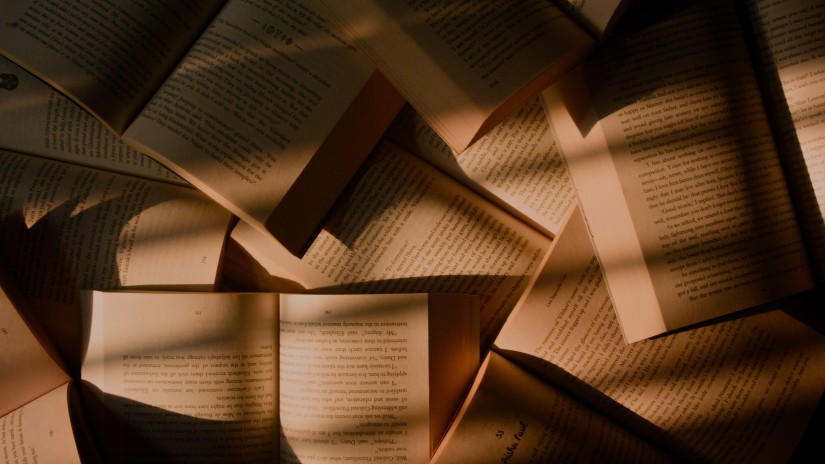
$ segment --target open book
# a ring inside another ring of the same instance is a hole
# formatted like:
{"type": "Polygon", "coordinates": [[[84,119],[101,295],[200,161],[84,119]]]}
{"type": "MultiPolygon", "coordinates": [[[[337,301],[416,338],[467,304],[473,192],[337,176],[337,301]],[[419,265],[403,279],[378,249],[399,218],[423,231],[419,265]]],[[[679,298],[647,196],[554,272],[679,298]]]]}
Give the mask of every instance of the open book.
{"type": "Polygon", "coordinates": [[[226,237],[234,218],[225,210],[192,188],[4,150],[0,150],[0,245],[0,255],[18,280],[22,292],[30,299],[32,314],[50,335],[70,368],[76,369],[82,329],[77,291],[83,288],[158,288],[185,290],[213,290],[217,282],[226,237]]]}
{"type": "Polygon", "coordinates": [[[411,104],[455,152],[461,152],[485,133],[538,94],[541,90],[583,58],[612,24],[623,8],[622,0],[557,1],[536,0],[468,2],[454,1],[426,2],[384,2],[375,0],[339,1],[322,1],[333,17],[411,104]]]}
{"type": "Polygon", "coordinates": [[[87,384],[89,413],[102,454],[111,462],[316,462],[370,460],[428,462],[479,365],[478,300],[474,296],[451,294],[335,295],[240,293],[89,292],[86,302],[90,333],[81,376],[87,384]]]}
{"type": "Polygon", "coordinates": [[[292,256],[275,242],[241,221],[231,232],[231,240],[239,246],[228,247],[224,271],[224,280],[279,292],[285,279],[296,284],[298,289],[310,289],[314,292],[353,293],[448,292],[477,294],[481,300],[481,346],[488,346],[519,298],[550,245],[550,239],[424,161],[390,142],[383,142],[368,160],[348,192],[333,209],[318,235],[302,258],[292,256]]]}
{"type": "Polygon", "coordinates": [[[495,340],[492,353],[435,457],[434,462],[475,462],[490,456],[510,458],[507,462],[552,462],[554,457],[564,456],[575,461],[610,462],[651,462],[662,450],[681,461],[729,463],[786,462],[794,451],[825,390],[825,337],[782,310],[818,311],[822,306],[822,294],[787,300],[764,311],[670,335],[627,345],[624,340],[582,218],[577,210],[555,241],[542,268],[495,340]]]}
{"type": "Polygon", "coordinates": [[[91,8],[84,2],[76,0],[54,4],[28,0],[15,0],[0,4],[0,51],[83,106],[124,139],[167,166],[245,221],[272,235],[294,253],[301,251],[336,198],[404,101],[358,52],[328,29],[313,2],[285,2],[228,0],[176,4],[118,1],[105,8],[91,8]]]}
{"type": "Polygon", "coordinates": [[[751,0],[741,12],[729,1],[639,9],[648,12],[670,8],[663,17],[643,18],[586,63],[544,92],[547,112],[586,219],[626,339],[629,343],[808,289],[814,285],[814,275],[825,269],[825,238],[822,165],[823,95],[825,85],[822,47],[825,40],[824,22],[807,18],[821,18],[821,8],[808,2],[751,0]],[[781,85],[777,92],[763,92],[759,84],[781,85]],[[792,27],[804,31],[792,36],[783,32],[792,27]]]}

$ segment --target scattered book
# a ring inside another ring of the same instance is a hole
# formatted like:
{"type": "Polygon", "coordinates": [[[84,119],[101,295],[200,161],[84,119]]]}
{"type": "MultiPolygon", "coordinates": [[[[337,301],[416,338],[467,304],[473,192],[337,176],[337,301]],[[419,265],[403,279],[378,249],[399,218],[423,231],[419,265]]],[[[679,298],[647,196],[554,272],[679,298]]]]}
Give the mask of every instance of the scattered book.
{"type": "Polygon", "coordinates": [[[822,196],[822,120],[816,118],[823,101],[809,96],[822,94],[825,83],[807,62],[792,66],[784,55],[810,57],[823,43],[823,22],[805,21],[805,8],[793,1],[773,2],[748,1],[753,27],[786,42],[788,49],[762,50],[760,57],[774,60],[772,69],[756,67],[741,27],[742,13],[732,4],[661,5],[651,11],[666,10],[665,18],[626,15],[629,27],[579,68],[543,93],[550,122],[575,188],[626,339],[633,342],[764,303],[811,288],[818,270],[824,270],[825,232],[822,196]],[[759,83],[773,80],[784,85],[786,102],[764,104],[759,83]],[[779,12],[796,11],[794,24],[810,28],[794,41],[782,34],[789,17],[779,17],[779,12]],[[773,125],[784,109],[791,110],[793,125],[773,125]],[[795,196],[788,185],[799,185],[809,196],[795,196]],[[792,171],[782,171],[785,161],[796,166],[792,171]]]}
{"type": "Polygon", "coordinates": [[[367,0],[341,2],[332,0],[322,2],[331,16],[367,55],[453,151],[460,153],[508,116],[526,104],[551,82],[570,69],[588,53],[621,13],[626,2],[611,0],[576,2],[565,0],[554,2],[542,0],[467,2],[453,1],[431,2],[386,2],[367,0]]]}
{"type": "Polygon", "coordinates": [[[83,106],[130,144],[164,164],[217,202],[258,229],[273,236],[292,252],[300,254],[325,214],[404,102],[394,89],[351,45],[329,31],[314,2],[216,1],[169,5],[162,3],[148,5],[122,2],[88,15],[87,2],[71,1],[54,4],[24,0],[4,2],[0,8],[0,51],[83,106]]]}
{"type": "Polygon", "coordinates": [[[434,462],[475,462],[491,456],[507,457],[509,462],[550,462],[561,456],[587,462],[647,462],[660,460],[662,450],[679,462],[787,462],[802,438],[825,389],[825,336],[785,312],[789,310],[817,311],[818,302],[812,295],[791,299],[740,317],[662,337],[628,345],[624,340],[581,214],[577,210],[555,241],[541,269],[496,338],[488,364],[479,373],[474,386],[444,440],[434,462]],[[616,432],[617,424],[625,433],[616,432]]]}
{"type": "Polygon", "coordinates": [[[449,294],[340,295],[234,293],[89,292],[84,306],[89,317],[90,336],[82,373],[93,409],[88,415],[95,425],[103,456],[114,463],[136,459],[176,463],[273,461],[288,462],[327,462],[331,460],[383,460],[427,462],[446,429],[479,364],[478,301],[474,296],[449,294]]]}

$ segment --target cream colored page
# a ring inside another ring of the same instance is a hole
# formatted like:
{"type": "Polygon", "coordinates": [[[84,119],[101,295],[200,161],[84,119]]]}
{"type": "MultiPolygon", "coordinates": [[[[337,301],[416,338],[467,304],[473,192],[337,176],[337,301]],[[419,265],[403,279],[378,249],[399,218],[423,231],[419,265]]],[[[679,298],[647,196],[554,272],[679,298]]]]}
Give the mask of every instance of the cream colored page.
{"type": "Polygon", "coordinates": [[[603,37],[621,15],[621,13],[628,2],[624,0],[562,0],[558,2],[564,8],[578,19],[586,29],[598,38],[603,37]]]}
{"type": "Polygon", "coordinates": [[[789,171],[787,177],[796,196],[795,202],[812,259],[820,280],[825,279],[825,134],[825,40],[825,5],[815,0],[787,0],[779,2],[753,0],[748,3],[751,21],[761,51],[760,56],[761,73],[767,84],[770,108],[779,124],[776,139],[789,171]]]}
{"type": "Polygon", "coordinates": [[[36,336],[24,320],[7,293],[5,281],[0,296],[0,392],[0,417],[45,393],[69,381],[69,377],[62,366],[43,345],[41,341],[36,336]]]}
{"type": "Polygon", "coordinates": [[[631,220],[628,205],[620,193],[622,189],[610,158],[610,154],[601,125],[595,125],[585,133],[580,132],[578,117],[582,114],[593,115],[588,98],[578,97],[587,93],[583,85],[584,78],[581,69],[574,69],[569,76],[543,92],[542,97],[546,104],[546,111],[576,191],[580,209],[586,216],[590,230],[609,230],[613,232],[590,237],[597,244],[597,254],[603,270],[610,277],[609,287],[614,305],[623,310],[617,313],[622,331],[626,340],[631,343],[666,331],[666,326],[659,308],[650,275],[642,256],[642,251],[631,220]],[[594,214],[590,214],[590,208],[594,208],[594,214]]]}
{"type": "Polygon", "coordinates": [[[231,218],[229,214],[192,189],[4,151],[0,155],[0,189],[5,200],[0,206],[2,255],[23,291],[32,301],[36,316],[70,362],[77,361],[80,331],[77,309],[77,290],[81,288],[110,289],[123,287],[210,290],[215,285],[224,242],[231,218]]]}
{"type": "MultiPolygon", "coordinates": [[[[585,72],[599,122],[578,119],[578,131],[604,131],[603,152],[569,159],[568,168],[578,193],[622,320],[628,307],[638,305],[633,294],[643,291],[638,287],[613,285],[612,276],[629,268],[649,273],[656,300],[647,312],[654,313],[658,305],[666,329],[681,327],[809,288],[811,283],[804,247],[798,232],[795,217],[740,29],[730,27],[737,19],[734,9],[699,5],[687,9],[632,36],[594,59],[585,72]],[[625,257],[620,243],[609,242],[617,233],[617,224],[603,220],[611,214],[626,214],[619,236],[637,236],[640,255],[629,240],[625,257]],[[599,164],[609,182],[591,177],[590,162],[599,164]],[[600,196],[624,200],[625,206],[618,210],[599,200],[600,196]]],[[[557,138],[568,136],[569,132],[557,132],[557,138]]],[[[627,338],[643,338],[656,332],[627,338]]]]}
{"type": "Polygon", "coordinates": [[[565,462],[601,462],[622,463],[645,462],[668,462],[675,461],[660,450],[596,412],[554,386],[544,383],[497,353],[491,352],[482,366],[467,399],[459,412],[432,462],[438,464],[477,462],[530,463],[565,462]]]}
{"type": "Polygon", "coordinates": [[[419,115],[409,108],[391,129],[389,137],[413,153],[423,158],[481,194],[534,226],[551,237],[558,233],[562,224],[574,205],[576,196],[544,114],[540,100],[536,98],[504,121],[460,154],[453,152],[419,115]]]}
{"type": "Polygon", "coordinates": [[[825,339],[780,311],[736,319],[630,345],[624,342],[581,216],[576,213],[560,235],[531,291],[520,301],[495,343],[497,349],[552,381],[585,393],[589,388],[605,397],[590,398],[596,406],[625,420],[629,409],[632,416],[626,423],[636,422],[639,431],[697,460],[715,462],[783,462],[789,458],[821,396],[825,380],[821,366],[825,352],[825,339]]]}
{"type": "Polygon", "coordinates": [[[335,210],[303,257],[298,259],[244,223],[238,223],[231,236],[274,274],[282,272],[306,288],[330,292],[361,293],[440,292],[479,294],[481,302],[481,346],[489,344],[524,289],[550,243],[550,239],[433,169],[423,161],[391,144],[384,144],[368,163],[363,174],[335,210]]]}
{"type": "MultiPolygon", "coordinates": [[[[558,61],[567,61],[571,51],[576,54],[591,44],[592,40],[552,3],[541,0],[525,0],[514,4],[503,1],[463,2],[450,0],[437,2],[423,1],[393,2],[359,1],[342,2],[330,1],[324,3],[353,36],[378,67],[433,127],[451,148],[460,152],[470,144],[488,117],[505,101],[534,78],[558,61]]],[[[520,98],[522,105],[535,95],[527,95],[520,98]]],[[[514,112],[521,104],[508,109],[514,112]]]]}
{"type": "Polygon", "coordinates": [[[108,2],[105,6],[82,0],[47,2],[28,0],[9,0],[0,4],[0,42],[2,51],[88,109],[117,133],[121,133],[146,102],[224,1],[216,0],[201,2],[155,2],[151,0],[108,2]]]}
{"type": "Polygon", "coordinates": [[[82,370],[82,377],[99,390],[102,396],[100,404],[109,414],[96,427],[106,457],[113,463],[136,459],[140,462],[222,462],[275,461],[278,451],[277,326],[277,294],[183,293],[111,293],[95,292],[91,294],[89,348],[82,370]]]}
{"type": "Polygon", "coordinates": [[[68,464],[81,463],[71,425],[68,404],[68,382],[45,394],[36,400],[0,417],[0,455],[7,464],[49,463],[56,462],[68,464]]]}
{"type": "Polygon", "coordinates": [[[235,0],[230,2],[201,37],[124,136],[155,155],[194,185],[235,214],[262,230],[265,223],[371,75],[372,69],[356,50],[331,34],[313,2],[259,0],[252,2],[235,0]]]}
{"type": "Polygon", "coordinates": [[[430,456],[429,402],[429,355],[438,356],[428,351],[428,294],[410,295],[282,295],[280,335],[280,415],[283,434],[281,462],[325,462],[333,460],[398,460],[401,455],[408,462],[427,462],[430,456]]]}
{"type": "Polygon", "coordinates": [[[46,156],[70,162],[178,183],[184,183],[182,179],[146,155],[134,150],[105,128],[101,123],[75,103],[10,61],[0,56],[0,124],[5,129],[1,142],[3,149],[46,156]]]}

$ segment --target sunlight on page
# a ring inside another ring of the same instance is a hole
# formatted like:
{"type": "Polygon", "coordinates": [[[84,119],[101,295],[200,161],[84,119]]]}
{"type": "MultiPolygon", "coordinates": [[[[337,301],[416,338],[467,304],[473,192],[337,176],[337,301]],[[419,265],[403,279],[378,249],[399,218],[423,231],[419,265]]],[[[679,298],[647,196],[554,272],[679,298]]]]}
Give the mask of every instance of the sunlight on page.
{"type": "Polygon", "coordinates": [[[289,309],[290,296],[286,294],[281,315],[280,361],[281,365],[281,396],[280,415],[285,444],[297,458],[295,462],[322,462],[336,458],[393,460],[403,457],[410,462],[426,462],[430,457],[428,419],[430,415],[428,362],[421,363],[422,355],[428,352],[427,319],[416,316],[421,304],[393,305],[391,314],[385,315],[387,304],[363,307],[359,296],[337,298],[335,313],[331,313],[324,304],[305,304],[289,309]]]}
{"type": "Polygon", "coordinates": [[[800,181],[797,192],[800,209],[804,211],[800,220],[805,225],[820,279],[825,275],[825,70],[825,57],[820,58],[808,58],[799,64],[782,67],[778,71],[783,93],[786,97],[787,107],[795,132],[779,138],[780,146],[792,153],[801,151],[801,160],[795,160],[793,175],[800,181]],[[808,179],[808,184],[803,183],[803,179],[808,179]]]}
{"type": "Polygon", "coordinates": [[[89,346],[82,371],[83,378],[98,389],[97,397],[105,412],[97,428],[108,456],[118,462],[127,458],[151,455],[180,462],[236,461],[244,457],[256,459],[277,457],[277,346],[277,296],[273,294],[250,296],[239,295],[224,299],[210,299],[208,294],[144,295],[140,299],[95,293],[94,307],[85,306],[91,317],[89,346]]]}
{"type": "Polygon", "coordinates": [[[441,97],[433,100],[444,102],[451,101],[450,105],[438,109],[438,118],[450,122],[433,124],[444,132],[461,137],[467,137],[465,126],[479,126],[483,123],[473,107],[471,95],[439,64],[433,65],[428,62],[433,58],[425,48],[427,44],[419,43],[417,38],[409,36],[407,30],[416,30],[421,28],[428,16],[427,12],[416,13],[410,10],[396,11],[383,11],[377,15],[375,11],[360,15],[350,15],[346,19],[346,30],[352,37],[363,38],[364,42],[378,44],[394,50],[404,50],[405,62],[408,66],[416,63],[427,63],[421,67],[409,66],[393,69],[392,57],[382,57],[381,53],[371,52],[369,47],[364,48],[363,43],[359,44],[372,59],[379,64],[379,69],[397,84],[410,78],[407,73],[420,79],[422,73],[443,85],[427,87],[425,91],[407,86],[399,87],[400,91],[415,101],[415,95],[423,93],[437,94],[441,97]],[[404,77],[395,77],[396,74],[404,77]]]}
{"type": "Polygon", "coordinates": [[[754,59],[757,72],[762,79],[766,107],[771,115],[776,142],[782,157],[787,179],[793,195],[801,230],[805,238],[814,271],[819,282],[825,281],[825,160],[825,139],[822,134],[825,123],[825,73],[822,69],[825,65],[825,23],[821,19],[825,4],[812,0],[786,0],[779,2],[764,0],[750,0],[745,2],[747,16],[756,48],[754,59]]]}
{"type": "Polygon", "coordinates": [[[388,138],[412,153],[423,158],[503,208],[552,237],[557,234],[576,201],[575,191],[564,167],[563,162],[547,121],[539,98],[535,98],[491,130],[463,152],[455,154],[417,112],[408,106],[396,120],[388,132],[388,138]]]}
{"type": "Polygon", "coordinates": [[[80,325],[76,291],[80,288],[112,289],[128,286],[213,290],[217,278],[224,242],[231,218],[230,214],[193,189],[28,155],[2,151],[0,158],[0,187],[10,194],[2,218],[2,255],[20,282],[21,289],[31,300],[34,315],[54,339],[67,363],[79,362],[80,325]]]}
{"type": "Polygon", "coordinates": [[[467,295],[325,295],[254,293],[85,292],[84,306],[89,328],[87,356],[82,368],[95,425],[113,463],[136,457],[184,462],[237,461],[325,462],[334,458],[428,461],[478,364],[477,301],[467,295]]]}
{"type": "Polygon", "coordinates": [[[329,1],[324,4],[382,72],[456,152],[460,152],[540,92],[543,87],[581,58],[595,41],[554,4],[540,0],[520,1],[517,8],[505,1],[469,2],[446,1],[402,4],[389,2],[361,1],[344,3],[329,1]]]}
{"type": "Polygon", "coordinates": [[[315,3],[292,1],[273,4],[266,2],[229,2],[211,22],[124,134],[124,139],[162,162],[222,206],[266,234],[270,234],[295,254],[300,254],[332,204],[363,161],[404,101],[358,50],[334,36],[315,3]]]}
{"type": "Polygon", "coordinates": [[[194,190],[28,156],[5,153],[2,163],[10,177],[6,181],[18,189],[19,219],[27,229],[19,238],[30,247],[38,239],[40,248],[36,254],[56,253],[51,258],[53,262],[65,261],[64,276],[58,280],[78,281],[89,287],[110,288],[118,286],[167,285],[174,282],[183,286],[194,285],[206,290],[214,284],[219,253],[229,220],[229,214],[207,200],[194,190]],[[171,280],[159,280],[159,269],[174,273],[175,267],[188,270],[171,280]],[[190,255],[188,259],[181,259],[186,249],[190,255]],[[87,242],[90,236],[95,237],[96,243],[87,242]]]}
{"type": "MultiPolygon", "coordinates": [[[[798,130],[810,130],[822,124],[822,107],[825,103],[825,94],[821,93],[822,86],[825,85],[825,58],[807,60],[797,65],[782,68],[778,73],[785,91],[790,97],[788,103],[789,109],[794,116],[794,120],[798,130]]],[[[800,135],[800,140],[807,137],[800,135]]],[[[821,136],[818,140],[822,140],[821,136]]]]}
{"type": "Polygon", "coordinates": [[[631,342],[804,290],[812,284],[805,251],[758,84],[741,29],[728,26],[738,18],[734,9],[706,10],[693,5],[605,47],[582,67],[546,92],[548,111],[571,175],[627,339],[631,342]],[[650,322],[648,328],[635,324],[638,319],[650,322]]]}
{"type": "MultiPolygon", "coordinates": [[[[825,357],[825,338],[777,309],[630,344],[625,343],[601,272],[580,214],[575,214],[555,243],[539,276],[514,311],[496,341],[496,348],[514,361],[558,385],[567,387],[660,443],[704,461],[725,462],[740,458],[749,462],[761,457],[768,462],[784,461],[792,451],[823,392],[823,372],[819,367],[825,357]]],[[[795,307],[800,301],[789,301],[782,309],[795,307]]]]}
{"type": "Polygon", "coordinates": [[[146,208],[124,224],[119,232],[113,230],[112,234],[117,236],[117,249],[115,257],[118,271],[120,287],[141,288],[162,285],[169,289],[169,284],[160,283],[158,277],[159,269],[180,269],[166,281],[179,290],[212,290],[217,279],[216,273],[222,256],[223,242],[226,238],[228,213],[199,197],[179,197],[167,199],[161,203],[146,208]],[[141,229],[141,223],[157,225],[150,229],[141,229]],[[174,221],[169,218],[183,218],[188,216],[188,221],[174,221]],[[206,203],[215,209],[205,208],[206,203]]]}
{"type": "Polygon", "coordinates": [[[91,15],[70,14],[72,7],[82,7],[73,3],[65,6],[38,2],[3,2],[0,6],[2,47],[5,54],[23,62],[47,82],[68,95],[100,118],[102,122],[120,134],[164,79],[175,62],[201,30],[202,23],[214,15],[224,2],[219,0],[206,0],[189,4],[146,4],[126,2],[102,9],[91,15]],[[140,36],[139,46],[129,40],[140,36]],[[49,40],[55,37],[61,37],[58,41],[49,40]]]}

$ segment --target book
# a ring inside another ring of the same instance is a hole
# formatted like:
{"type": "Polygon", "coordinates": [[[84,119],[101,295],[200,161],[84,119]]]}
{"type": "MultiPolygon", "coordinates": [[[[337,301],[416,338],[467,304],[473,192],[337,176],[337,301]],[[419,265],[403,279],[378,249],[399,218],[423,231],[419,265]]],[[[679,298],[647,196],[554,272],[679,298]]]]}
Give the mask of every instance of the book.
{"type": "Polygon", "coordinates": [[[645,10],[638,20],[628,11],[626,29],[588,61],[543,92],[547,114],[579,200],[626,339],[633,342],[813,288],[822,268],[823,205],[812,198],[824,190],[816,159],[823,154],[819,141],[821,101],[805,95],[821,95],[824,81],[816,76],[821,67],[812,54],[822,43],[822,23],[806,20],[806,2],[752,2],[740,10],[733,4],[678,4],[645,10]],[[745,22],[762,31],[761,38],[785,42],[751,55],[745,22]],[[762,84],[783,83],[786,104],[763,100],[762,84]],[[790,11],[806,32],[792,39],[782,34],[784,21],[790,21],[790,11]],[[784,113],[783,107],[793,108],[794,126],[773,124],[784,113]],[[764,58],[773,60],[773,79],[757,65],[764,58]],[[790,184],[810,194],[804,198],[793,193],[790,184]],[[794,171],[783,171],[784,162],[798,166],[794,171]]]}
{"type": "Polygon", "coordinates": [[[433,462],[473,462],[489,456],[507,458],[509,462],[546,462],[561,455],[576,461],[666,462],[662,454],[680,462],[787,462],[802,438],[825,389],[825,373],[819,368],[825,359],[825,336],[793,316],[792,311],[816,312],[822,305],[822,294],[786,300],[736,317],[661,337],[627,344],[624,339],[583,219],[578,209],[558,236],[537,275],[496,338],[487,365],[480,372],[433,462]]]}
{"type": "Polygon", "coordinates": [[[488,131],[539,94],[541,90],[588,54],[625,7],[625,2],[618,0],[548,2],[541,0],[466,2],[388,2],[362,0],[353,2],[322,1],[330,15],[366,54],[454,152],[460,153],[488,131]]]}
{"type": "Polygon", "coordinates": [[[89,413],[103,456],[111,462],[326,462],[332,460],[401,460],[427,463],[479,365],[478,298],[456,294],[334,295],[243,293],[93,292],[85,294],[85,312],[89,319],[90,334],[82,372],[94,413],[89,413]]]}
{"type": "Polygon", "coordinates": [[[406,106],[389,128],[386,137],[404,149],[420,157],[463,184],[551,238],[556,235],[575,205],[576,194],[565,168],[542,107],[541,100],[537,97],[496,126],[459,155],[452,151],[446,144],[412,107],[406,106]]]}
{"type": "Polygon", "coordinates": [[[579,401],[560,388],[543,381],[495,351],[490,351],[480,369],[468,396],[471,400],[464,403],[447,435],[431,462],[437,464],[476,462],[486,460],[509,463],[569,462],[654,463],[680,462],[664,451],[579,401]]]}
{"type": "Polygon", "coordinates": [[[28,0],[19,0],[0,5],[0,52],[83,106],[136,149],[156,159],[236,215],[273,237],[299,255],[336,198],[404,101],[362,55],[329,29],[314,2],[215,1],[176,5],[117,2],[109,8],[97,8],[90,16],[86,2],[77,0],[54,5],[28,0]]]}
{"type": "Polygon", "coordinates": [[[125,288],[196,290],[214,290],[218,282],[225,240],[236,218],[193,188],[0,149],[0,247],[0,256],[6,263],[31,305],[31,315],[47,331],[72,371],[78,368],[82,324],[77,291],[84,288],[110,289],[125,288]]]}
{"type": "Polygon", "coordinates": [[[85,292],[86,328],[82,379],[71,374],[46,335],[28,315],[26,301],[8,274],[0,271],[0,387],[5,394],[0,399],[0,448],[6,462],[116,462],[150,460],[154,462],[236,462],[255,457],[282,458],[281,462],[315,462],[311,456],[405,456],[414,462],[426,462],[442,435],[479,362],[477,298],[467,295],[302,295],[148,292],[85,292]]]}
{"type": "Polygon", "coordinates": [[[292,256],[281,246],[242,221],[233,228],[229,238],[236,246],[228,247],[223,273],[224,282],[238,283],[240,289],[257,288],[274,291],[283,289],[337,293],[381,293],[428,292],[473,293],[480,297],[481,345],[488,347],[527,284],[550,245],[549,238],[419,158],[388,140],[379,145],[346,193],[335,207],[303,257],[292,256]]]}
{"type": "Polygon", "coordinates": [[[15,280],[3,265],[0,269],[0,349],[0,411],[0,453],[6,463],[43,462],[63,462],[68,463],[95,462],[96,455],[90,446],[89,429],[82,426],[86,423],[79,420],[79,396],[66,366],[47,335],[28,312],[28,304],[25,297],[20,291],[15,280]]]}

